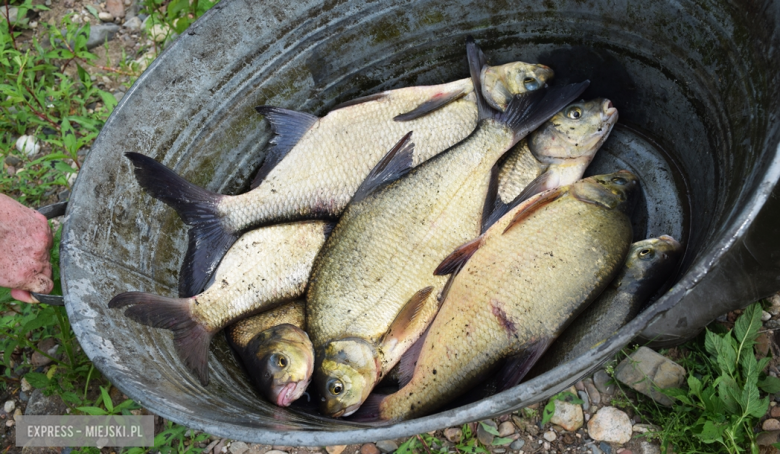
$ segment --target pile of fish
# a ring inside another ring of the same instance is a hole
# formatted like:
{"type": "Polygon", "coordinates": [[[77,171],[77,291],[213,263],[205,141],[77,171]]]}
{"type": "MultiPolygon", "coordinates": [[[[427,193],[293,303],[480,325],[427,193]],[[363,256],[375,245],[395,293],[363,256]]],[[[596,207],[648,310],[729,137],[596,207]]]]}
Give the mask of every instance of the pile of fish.
{"type": "Polygon", "coordinates": [[[209,382],[208,353],[212,337],[223,329],[259,393],[280,406],[288,406],[308,390],[316,398],[324,415],[370,421],[398,421],[435,412],[469,393],[495,392],[517,385],[533,366],[548,368],[577,356],[601,342],[632,318],[668,279],[682,250],[680,244],[668,236],[632,244],[631,214],[640,190],[639,178],[627,171],[581,179],[585,170],[617,121],[617,111],[606,98],[575,102],[590,82],[548,88],[553,71],[547,66],[517,62],[492,67],[471,38],[467,41],[467,57],[471,78],[440,85],[402,88],[346,102],[322,118],[277,107],[257,107],[276,133],[250,192],[234,196],[215,194],[193,185],[151,158],[128,152],[138,183],[147,193],[173,207],[188,226],[189,244],[180,273],[179,299],[132,291],[118,295],[108,303],[139,323],[172,331],[177,354],[204,386],[209,382]],[[387,394],[374,392],[381,381],[387,394]]]}

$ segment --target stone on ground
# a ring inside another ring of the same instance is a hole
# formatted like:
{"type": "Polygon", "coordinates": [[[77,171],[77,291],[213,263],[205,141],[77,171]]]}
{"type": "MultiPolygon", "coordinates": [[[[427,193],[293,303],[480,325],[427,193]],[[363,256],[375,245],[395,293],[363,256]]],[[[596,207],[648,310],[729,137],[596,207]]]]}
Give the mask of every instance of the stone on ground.
{"type": "Polygon", "coordinates": [[[477,433],[477,437],[480,442],[486,446],[490,446],[494,440],[495,436],[487,431],[483,428],[483,424],[491,427],[497,430],[497,426],[495,422],[491,420],[483,420],[478,424],[477,433]]]}
{"type": "Polygon", "coordinates": [[[229,450],[230,454],[244,454],[249,448],[247,444],[243,442],[237,441],[238,442],[234,442],[230,445],[229,450]]]}
{"type": "Polygon", "coordinates": [[[454,427],[444,429],[444,436],[447,440],[451,442],[456,443],[460,442],[462,438],[462,429],[454,427]]]}
{"type": "Polygon", "coordinates": [[[107,12],[111,14],[114,17],[122,18],[125,14],[123,0],[107,0],[105,8],[107,12]]]}
{"type": "Polygon", "coordinates": [[[103,24],[92,25],[90,28],[90,33],[86,45],[88,50],[101,45],[106,41],[112,40],[120,30],[120,26],[112,23],[105,23],[103,24]]]}
{"type": "Polygon", "coordinates": [[[380,454],[380,452],[376,445],[373,443],[364,443],[360,448],[360,454],[380,454]]]}
{"type": "Polygon", "coordinates": [[[515,426],[509,421],[505,421],[500,424],[498,428],[498,432],[500,437],[506,437],[515,433],[515,426]]]}
{"type": "Polygon", "coordinates": [[[555,410],[550,422],[560,426],[566,430],[572,432],[577,430],[583,426],[584,422],[584,417],[582,407],[579,405],[559,400],[554,401],[555,410]]]}
{"type": "Polygon", "coordinates": [[[393,453],[398,449],[398,445],[395,441],[391,440],[384,440],[376,443],[377,448],[383,453],[387,454],[388,453],[393,453]]]}
{"type": "Polygon", "coordinates": [[[604,441],[622,444],[630,441],[632,433],[632,427],[631,420],[625,412],[613,407],[603,407],[588,421],[588,432],[591,438],[598,441],[604,441]]]}
{"type": "Polygon", "coordinates": [[[555,441],[557,438],[557,437],[554,431],[550,430],[551,431],[548,431],[543,434],[543,438],[549,442],[555,441]]]}
{"type": "Polygon", "coordinates": [[[329,454],[340,454],[345,450],[346,446],[347,445],[337,445],[335,446],[328,446],[325,448],[328,453],[329,454]]]}
{"type": "Polygon", "coordinates": [[[606,372],[605,370],[601,369],[593,375],[593,380],[594,384],[598,390],[602,393],[610,394],[614,393],[615,389],[615,384],[610,382],[612,379],[606,372]]]}
{"type": "Polygon", "coordinates": [[[646,347],[640,347],[637,351],[620,363],[616,370],[616,378],[637,391],[650,397],[657,402],[669,407],[672,403],[672,399],[658,391],[655,387],[663,389],[674,387],[681,387],[685,379],[686,372],[683,367],[646,347]]]}
{"type": "Polygon", "coordinates": [[[780,430],[780,420],[776,419],[766,419],[762,425],[762,429],[765,431],[776,431],[780,430]]]}

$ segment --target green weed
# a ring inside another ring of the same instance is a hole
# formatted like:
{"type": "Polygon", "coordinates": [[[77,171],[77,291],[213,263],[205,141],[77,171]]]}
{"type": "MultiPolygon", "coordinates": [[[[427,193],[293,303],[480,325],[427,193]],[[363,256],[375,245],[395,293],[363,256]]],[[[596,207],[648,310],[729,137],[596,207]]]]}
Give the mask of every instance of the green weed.
{"type": "Polygon", "coordinates": [[[757,303],[747,308],[736,321],[733,330],[718,334],[724,330],[714,325],[702,336],[679,348],[687,353],[681,362],[688,372],[686,390],[673,388],[661,391],[676,400],[671,408],[660,406],[651,399],[643,396],[637,396],[635,405],[628,399],[615,403],[622,406],[630,406],[644,418],[661,427],[659,431],[645,436],[660,438],[663,451],[671,447],[677,453],[758,453],[755,427],[768,410],[769,397],[761,397],[761,393],[775,393],[780,391],[780,379],[768,376],[763,372],[769,362],[769,358],[756,359],[754,347],[761,325],[761,304],[757,303]]]}

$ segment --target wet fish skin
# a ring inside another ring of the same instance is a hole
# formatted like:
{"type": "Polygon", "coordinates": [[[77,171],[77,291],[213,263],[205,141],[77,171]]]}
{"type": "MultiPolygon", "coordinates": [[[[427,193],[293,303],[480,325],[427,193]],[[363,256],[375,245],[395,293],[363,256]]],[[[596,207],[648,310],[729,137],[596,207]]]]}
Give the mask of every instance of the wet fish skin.
{"type": "Polygon", "coordinates": [[[573,315],[577,313],[606,287],[622,265],[632,238],[629,214],[638,191],[638,179],[628,172],[622,171],[615,174],[593,177],[533,197],[511,211],[492,226],[478,239],[468,243],[478,245],[453,279],[440,310],[423,342],[411,381],[398,392],[376,402],[376,415],[381,420],[397,421],[427,414],[455,398],[480,381],[504,359],[514,357],[521,366],[505,373],[516,382],[573,315]]]}
{"type": "Polygon", "coordinates": [[[185,364],[199,379],[204,386],[208,383],[208,348],[213,335],[235,321],[257,312],[269,309],[288,301],[302,297],[315,256],[332,229],[332,224],[325,221],[305,221],[265,227],[246,233],[233,246],[226,255],[207,289],[200,294],[189,298],[170,298],[142,292],[125,292],[114,297],[109,303],[109,307],[116,308],[130,306],[124,314],[139,323],[174,330],[174,347],[185,364]]]}
{"type": "MultiPolygon", "coordinates": [[[[191,184],[150,158],[134,153],[126,154],[135,167],[136,180],[148,193],[174,208],[189,227],[189,244],[180,275],[179,296],[190,296],[200,292],[228,248],[245,231],[258,226],[303,219],[336,217],[341,213],[360,184],[393,144],[409,130],[415,131],[416,152],[412,162],[417,165],[466,138],[477,126],[477,111],[472,80],[463,79],[442,85],[402,88],[369,96],[319,118],[308,114],[267,106],[260,108],[277,133],[265,162],[258,175],[262,177],[248,193],[234,196],[211,193],[191,184]],[[395,121],[396,117],[425,107],[426,114],[408,121],[395,121]]],[[[494,97],[499,100],[516,90],[526,91],[524,80],[533,80],[533,86],[543,86],[553,72],[545,66],[514,62],[492,68],[494,74],[483,88],[488,92],[501,91],[494,97]]]]}
{"type": "Polygon", "coordinates": [[[536,366],[534,372],[542,373],[577,357],[598,345],[635,317],[647,302],[670,276],[677,264],[682,252],[682,247],[672,236],[665,236],[643,240],[632,244],[623,267],[618,275],[601,295],[563,332],[536,366]]]}
{"type": "Polygon", "coordinates": [[[305,301],[300,300],[287,303],[263,313],[239,321],[226,328],[226,336],[229,343],[240,356],[251,380],[257,389],[270,401],[282,407],[288,406],[303,394],[311,380],[314,360],[314,350],[308,336],[303,330],[305,323],[305,301]]]}
{"type": "Polygon", "coordinates": [[[598,98],[588,101],[578,101],[567,106],[514,147],[499,162],[499,174],[498,201],[509,205],[526,187],[539,177],[546,173],[544,184],[534,189],[534,193],[560,186],[569,185],[580,179],[596,153],[607,138],[618,119],[618,112],[609,99],[598,98]]]}
{"type": "MultiPolygon", "coordinates": [[[[323,397],[322,412],[333,417],[347,416],[356,411],[379,380],[397,363],[401,356],[420,336],[438,310],[438,294],[447,279],[431,275],[437,264],[451,249],[479,233],[481,229],[483,208],[491,179],[491,170],[502,154],[581,93],[589,81],[557,89],[515,97],[504,114],[499,114],[484,103],[480,93],[476,93],[480,120],[477,129],[465,140],[413,170],[405,177],[351,203],[315,262],[307,296],[309,314],[307,329],[315,347],[316,359],[313,383],[323,397]],[[408,325],[417,324],[414,328],[397,326],[406,310],[415,316],[408,325]]],[[[483,57],[474,43],[468,42],[471,77],[478,77],[483,57]]]]}

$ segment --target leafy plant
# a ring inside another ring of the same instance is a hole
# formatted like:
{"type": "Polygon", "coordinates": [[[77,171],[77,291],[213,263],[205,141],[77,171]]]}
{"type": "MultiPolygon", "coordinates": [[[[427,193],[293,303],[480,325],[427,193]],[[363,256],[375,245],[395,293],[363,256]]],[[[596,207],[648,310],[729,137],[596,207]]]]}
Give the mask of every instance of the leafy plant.
{"type": "Polygon", "coordinates": [[[736,321],[733,330],[718,334],[718,324],[708,328],[703,336],[679,348],[687,353],[681,361],[688,371],[686,390],[676,388],[660,390],[677,401],[669,408],[661,407],[652,400],[643,396],[637,396],[637,405],[627,401],[622,403],[634,406],[634,410],[644,418],[662,427],[659,431],[649,433],[644,436],[660,438],[663,451],[671,447],[678,453],[708,452],[713,453],[727,452],[732,454],[745,452],[758,453],[755,428],[769,408],[769,397],[761,397],[761,393],[780,393],[780,379],[766,375],[763,371],[769,363],[769,358],[756,359],[754,348],[761,324],[761,303],[755,303],[746,309],[736,321]]]}

